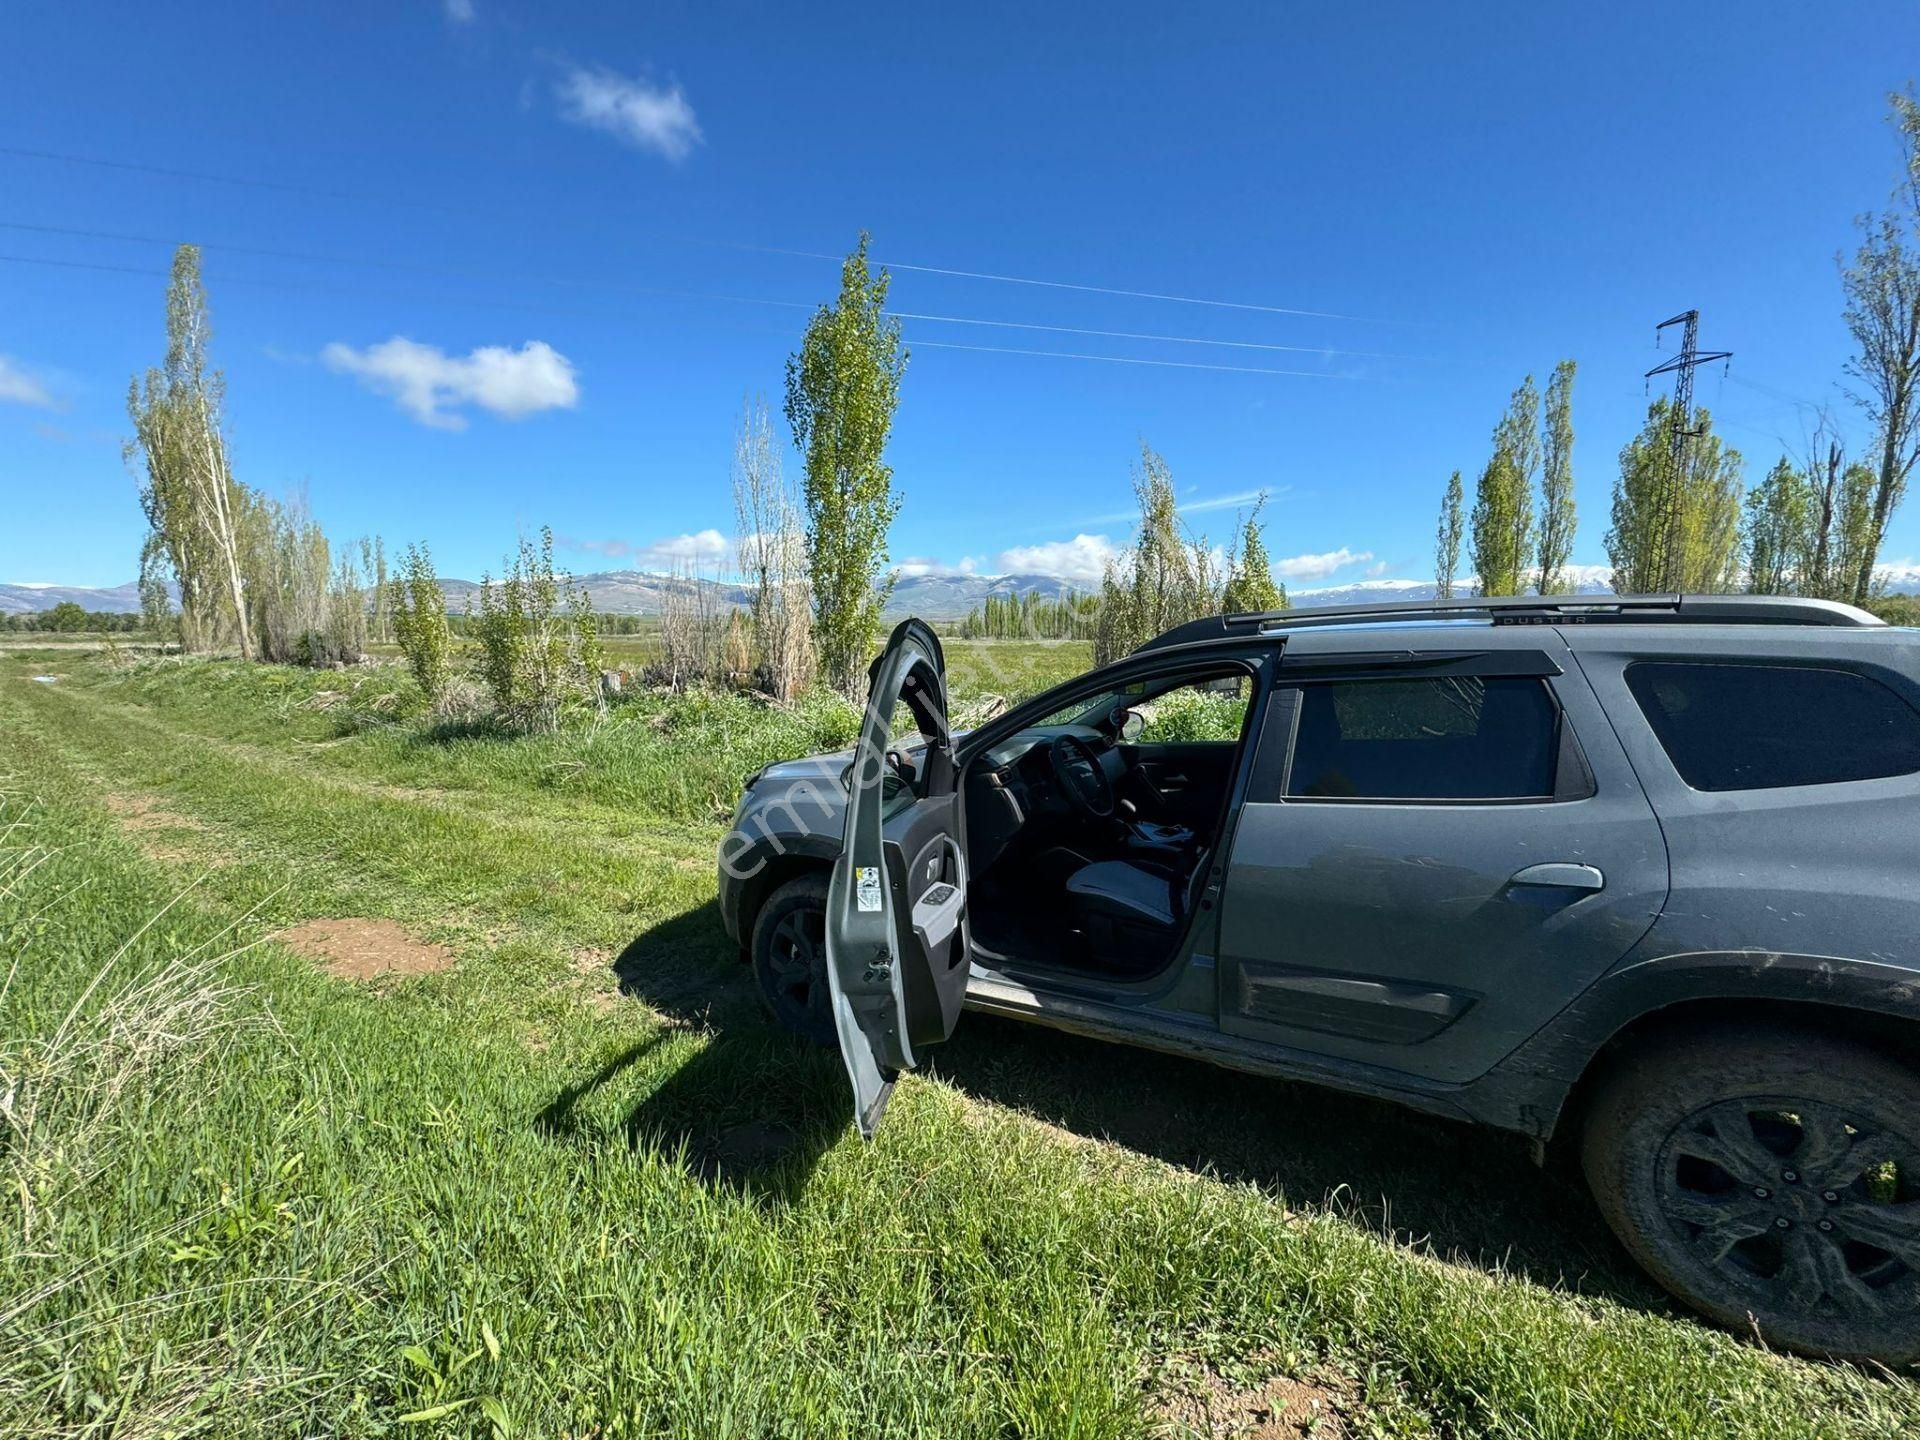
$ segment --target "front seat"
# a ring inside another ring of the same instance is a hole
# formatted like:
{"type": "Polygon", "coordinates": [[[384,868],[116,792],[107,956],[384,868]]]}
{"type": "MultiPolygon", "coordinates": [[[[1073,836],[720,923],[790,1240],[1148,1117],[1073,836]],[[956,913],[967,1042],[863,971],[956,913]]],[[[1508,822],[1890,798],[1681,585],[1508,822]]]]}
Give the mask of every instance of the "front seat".
{"type": "Polygon", "coordinates": [[[1206,880],[1206,851],[1201,850],[1186,875],[1121,860],[1100,861],[1082,867],[1068,878],[1065,887],[1087,946],[1088,959],[1103,969],[1129,974],[1145,973],[1164,963],[1206,880]]]}

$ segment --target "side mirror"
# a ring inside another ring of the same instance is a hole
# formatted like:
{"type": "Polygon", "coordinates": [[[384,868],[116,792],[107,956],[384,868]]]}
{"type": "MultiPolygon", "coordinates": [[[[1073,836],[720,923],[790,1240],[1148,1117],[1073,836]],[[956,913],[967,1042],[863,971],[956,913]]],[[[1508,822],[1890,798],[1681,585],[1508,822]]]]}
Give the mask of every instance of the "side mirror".
{"type": "Polygon", "coordinates": [[[1130,709],[1120,711],[1117,717],[1117,730],[1121,740],[1128,743],[1136,741],[1145,729],[1145,721],[1139,713],[1130,709]]]}

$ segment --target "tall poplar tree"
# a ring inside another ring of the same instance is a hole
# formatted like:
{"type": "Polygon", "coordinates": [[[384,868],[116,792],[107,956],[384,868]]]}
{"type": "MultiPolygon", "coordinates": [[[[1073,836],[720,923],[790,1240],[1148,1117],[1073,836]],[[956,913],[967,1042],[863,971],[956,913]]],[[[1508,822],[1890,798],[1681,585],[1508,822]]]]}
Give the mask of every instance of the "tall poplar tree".
{"type": "Polygon", "coordinates": [[[1531,375],[1514,393],[1493,434],[1493,453],[1479,481],[1471,524],[1472,560],[1479,577],[1481,595],[1493,596],[1519,593],[1531,564],[1535,543],[1533,485],[1540,458],[1539,426],[1540,398],[1531,375]]]}
{"type": "Polygon", "coordinates": [[[1846,369],[1861,387],[1852,396],[1874,427],[1874,480],[1867,506],[1867,542],[1852,559],[1849,597],[1857,603],[1868,597],[1880,545],[1920,453],[1920,105],[1910,93],[1891,95],[1891,120],[1902,141],[1904,168],[1889,211],[1860,219],[1864,237],[1852,264],[1842,268],[1841,279],[1846,302],[1844,316],[1857,348],[1846,369]]]}
{"type": "Polygon", "coordinates": [[[228,458],[223,418],[224,378],[209,362],[211,325],[197,247],[182,244],[175,253],[167,295],[166,318],[167,346],[163,364],[130,382],[127,404],[136,436],[123,447],[129,465],[138,456],[145,471],[140,497],[150,528],[141,556],[142,590],[155,591],[170,575],[180,591],[182,644],[188,649],[205,649],[231,640],[248,659],[254,653],[241,551],[251,497],[233,477],[228,458]]]}
{"type": "Polygon", "coordinates": [[[867,261],[868,235],[862,232],[857,248],[844,260],[838,301],[820,308],[808,324],[800,349],[787,362],[785,412],[804,462],[803,500],[807,516],[807,553],[819,666],[827,680],[847,694],[857,691],[891,582],[886,576],[889,529],[902,503],[883,457],[907,360],[898,322],[883,313],[890,280],[886,270],[871,278],[867,261]]]}
{"type": "Polygon", "coordinates": [[[1746,502],[1746,570],[1748,591],[1757,594],[1801,593],[1811,570],[1812,492],[1806,475],[1783,454],[1759,486],[1749,492],[1746,502]]]}
{"type": "Polygon", "coordinates": [[[1574,437],[1571,414],[1572,390],[1577,362],[1567,358],[1556,365],[1546,391],[1542,436],[1541,512],[1538,536],[1538,594],[1555,594],[1566,588],[1565,568],[1571,557],[1576,523],[1572,453],[1574,437]]]}
{"type": "Polygon", "coordinates": [[[1458,569],[1463,535],[1463,486],[1461,472],[1456,469],[1452,473],[1444,495],[1436,534],[1436,597],[1442,599],[1452,598],[1455,575],[1458,569]]]}

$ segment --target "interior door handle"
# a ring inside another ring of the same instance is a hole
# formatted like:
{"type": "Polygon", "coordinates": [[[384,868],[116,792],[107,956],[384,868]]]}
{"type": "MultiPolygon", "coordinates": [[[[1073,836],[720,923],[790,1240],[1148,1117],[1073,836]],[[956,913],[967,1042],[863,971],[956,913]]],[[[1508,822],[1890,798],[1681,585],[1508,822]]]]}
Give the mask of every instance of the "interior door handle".
{"type": "Polygon", "coordinates": [[[1546,862],[1525,867],[1511,876],[1509,884],[1514,886],[1549,887],[1596,892],[1603,890],[1605,882],[1603,872],[1592,865],[1563,862],[1546,862]]]}

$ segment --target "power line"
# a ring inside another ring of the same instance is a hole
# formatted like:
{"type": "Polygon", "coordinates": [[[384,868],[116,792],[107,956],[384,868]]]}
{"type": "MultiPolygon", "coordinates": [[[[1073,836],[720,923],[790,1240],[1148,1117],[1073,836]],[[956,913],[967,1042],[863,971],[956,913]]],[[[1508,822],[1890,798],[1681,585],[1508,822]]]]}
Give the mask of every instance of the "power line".
{"type": "MultiPolygon", "coordinates": [[[[910,348],[928,348],[1142,366],[1304,378],[1351,380],[1365,378],[1327,372],[1213,364],[1146,358],[971,345],[915,338],[908,340],[910,348]]],[[[0,254],[0,263],[31,265],[167,279],[170,272],[164,269],[0,254]]],[[[540,305],[450,297],[408,296],[427,302],[604,320],[604,313],[562,309],[540,305]]],[[[219,283],[249,285],[298,293],[354,295],[362,292],[305,283],[222,275],[219,283]]],[[[797,302],[760,301],[748,302],[810,308],[797,302]]]]}
{"type": "Polygon", "coordinates": [[[1805,398],[1743,376],[1734,376],[1729,373],[1724,377],[1733,383],[1761,394],[1804,410],[1820,411],[1828,408],[1826,403],[1805,398]]]}
{"type": "MultiPolygon", "coordinates": [[[[194,242],[203,250],[309,263],[330,264],[540,284],[567,288],[802,309],[814,308],[806,302],[632,285],[616,282],[521,274],[474,268],[250,246],[224,242],[194,242]]],[[[1121,331],[955,315],[889,310],[898,319],[1107,338],[1249,350],[1378,359],[1413,359],[1397,353],[1141,332],[1121,331]]],[[[40,234],[172,247],[177,241],[160,236],[0,220],[0,229],[40,234]]]]}
{"type": "MultiPolygon", "coordinates": [[[[531,283],[571,289],[603,291],[645,296],[802,309],[813,308],[805,302],[638,285],[612,281],[583,281],[570,278],[513,273],[477,268],[248,246],[222,242],[194,242],[200,250],[300,262],[380,269],[471,279],[531,283]]],[[[179,241],[160,236],[0,220],[0,229],[42,234],[174,247],[179,241]]],[[[273,283],[245,280],[241,283],[273,283]]]]}
{"type": "Polygon", "coordinates": [[[1120,297],[1297,317],[1317,318],[1362,323],[1394,323],[1375,318],[1320,311],[1116,288],[914,264],[882,259],[884,265],[897,270],[1120,297]]]}
{"type": "MultiPolygon", "coordinates": [[[[502,215],[412,200],[371,196],[288,181],[226,175],[24,147],[0,146],[0,155],[158,176],[163,178],[310,195],[326,199],[496,220],[502,215]]],[[[1316,310],[1122,288],[919,264],[896,260],[881,260],[888,268],[915,273],[1256,313],[1367,323],[1411,323],[1316,310]]],[[[841,261],[842,256],[790,248],[689,236],[654,230],[653,234],[682,243],[829,262],[841,261]]]]}
{"type": "Polygon", "coordinates": [[[1410,359],[1415,357],[1394,353],[1170,335],[1157,333],[1131,332],[909,312],[903,311],[887,311],[896,318],[1106,338],[1334,356],[1387,359],[1410,359]]]}
{"type": "Polygon", "coordinates": [[[915,339],[911,343],[914,348],[934,348],[997,354],[1022,355],[1143,366],[1152,366],[1263,375],[1353,381],[1363,377],[1320,371],[1306,371],[1179,361],[961,344],[915,339]]]}

